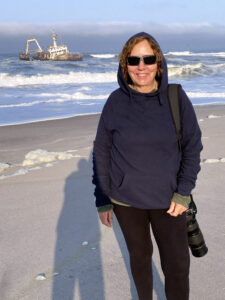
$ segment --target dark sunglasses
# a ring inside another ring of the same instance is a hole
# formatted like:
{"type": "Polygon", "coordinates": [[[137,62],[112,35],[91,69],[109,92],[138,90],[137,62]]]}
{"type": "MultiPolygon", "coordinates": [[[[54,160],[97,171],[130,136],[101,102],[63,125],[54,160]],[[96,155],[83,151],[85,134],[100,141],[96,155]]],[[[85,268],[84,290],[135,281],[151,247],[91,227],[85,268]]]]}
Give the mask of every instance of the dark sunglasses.
{"type": "Polygon", "coordinates": [[[156,55],[146,55],[141,57],[137,56],[128,56],[127,59],[127,65],[134,66],[138,66],[140,64],[140,60],[142,60],[143,61],[145,65],[151,65],[156,63],[156,55]]]}

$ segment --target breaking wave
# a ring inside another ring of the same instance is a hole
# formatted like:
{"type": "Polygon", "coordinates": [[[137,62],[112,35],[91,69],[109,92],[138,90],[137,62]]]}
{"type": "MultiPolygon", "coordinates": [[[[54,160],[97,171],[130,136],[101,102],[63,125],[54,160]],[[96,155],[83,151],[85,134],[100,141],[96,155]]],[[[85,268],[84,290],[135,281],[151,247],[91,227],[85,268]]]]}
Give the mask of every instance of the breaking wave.
{"type": "Polygon", "coordinates": [[[98,58],[103,58],[107,59],[110,58],[114,58],[117,56],[114,54],[90,54],[91,57],[98,58]]]}
{"type": "Polygon", "coordinates": [[[49,85],[72,84],[76,83],[80,84],[85,83],[93,83],[116,82],[116,72],[99,73],[81,72],[70,72],[67,74],[57,74],[39,75],[41,74],[30,76],[18,75],[13,75],[6,73],[0,73],[0,87],[13,87],[31,85],[49,85]]]}
{"type": "Polygon", "coordinates": [[[182,51],[180,52],[169,52],[164,55],[167,56],[171,56],[169,55],[180,56],[189,56],[193,54],[189,51],[182,51]]]}
{"type": "Polygon", "coordinates": [[[195,63],[197,64],[192,64],[178,65],[168,64],[168,73],[169,77],[185,77],[193,75],[194,76],[202,76],[209,75],[218,74],[218,72],[225,72],[225,64],[205,65],[207,64],[199,63],[195,63]]]}
{"type": "Polygon", "coordinates": [[[215,93],[211,92],[213,93],[207,92],[187,92],[187,95],[191,98],[225,98],[225,92],[223,93],[215,93]]]}
{"type": "Polygon", "coordinates": [[[98,58],[103,59],[101,58],[106,59],[110,58],[114,58],[117,56],[114,54],[90,54],[91,57],[98,58]]]}
{"type": "Polygon", "coordinates": [[[225,98],[225,92],[219,93],[201,92],[187,92],[187,95],[191,98],[225,98]]]}
{"type": "MultiPolygon", "coordinates": [[[[43,93],[39,95],[35,95],[40,98],[45,97],[50,97],[48,96],[54,97],[54,96],[58,98],[53,99],[44,100],[40,100],[25,102],[21,103],[7,104],[0,105],[0,108],[5,108],[22,107],[26,107],[43,104],[57,103],[61,103],[73,101],[80,100],[93,100],[91,99],[98,100],[105,100],[107,99],[109,95],[108,94],[102,95],[89,95],[76,92],[78,93],[70,94],[65,94],[59,93],[53,94],[43,93]]],[[[187,92],[187,95],[191,98],[225,98],[225,92],[223,93],[198,92],[187,92]]],[[[87,103],[81,102],[78,101],[77,104],[90,106],[95,105],[96,105],[96,102],[91,103],[87,103]]]]}
{"type": "Polygon", "coordinates": [[[182,51],[178,52],[169,52],[164,55],[167,56],[201,56],[205,57],[208,56],[221,57],[225,57],[225,52],[208,52],[204,53],[198,52],[182,51]]]}
{"type": "MultiPolygon", "coordinates": [[[[8,73],[0,73],[0,87],[14,87],[36,85],[50,85],[73,84],[77,84],[100,83],[109,83],[116,82],[117,78],[117,72],[94,73],[86,72],[70,72],[67,74],[53,74],[43,75],[39,74],[31,76],[23,75],[19,74],[15,75],[12,75],[8,73]]],[[[225,72],[225,64],[220,64],[208,65],[201,63],[197,63],[195,64],[186,64],[182,65],[168,64],[168,71],[169,77],[184,77],[194,75],[202,76],[207,75],[213,74],[219,72],[225,72]]]]}

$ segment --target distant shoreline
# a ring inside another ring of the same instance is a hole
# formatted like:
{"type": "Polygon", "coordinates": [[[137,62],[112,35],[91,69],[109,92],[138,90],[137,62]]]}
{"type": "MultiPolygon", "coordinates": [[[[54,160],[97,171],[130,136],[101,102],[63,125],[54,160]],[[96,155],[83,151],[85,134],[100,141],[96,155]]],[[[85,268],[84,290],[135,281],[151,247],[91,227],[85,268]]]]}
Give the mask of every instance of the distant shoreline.
{"type": "Polygon", "coordinates": [[[73,115],[69,116],[55,117],[44,119],[36,120],[25,122],[16,123],[6,124],[0,124],[0,127],[12,126],[25,125],[36,123],[52,121],[62,120],[67,119],[85,116],[98,115],[102,113],[100,112],[96,112],[98,113],[88,113],[73,115]]]}

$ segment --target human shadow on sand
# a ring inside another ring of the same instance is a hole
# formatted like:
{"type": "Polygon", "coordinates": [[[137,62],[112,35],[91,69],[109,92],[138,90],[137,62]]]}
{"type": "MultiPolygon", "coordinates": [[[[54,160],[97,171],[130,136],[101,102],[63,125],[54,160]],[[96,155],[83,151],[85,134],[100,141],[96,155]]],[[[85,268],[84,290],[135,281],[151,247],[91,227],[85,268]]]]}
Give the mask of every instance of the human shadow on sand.
{"type": "Polygon", "coordinates": [[[52,300],[71,300],[76,299],[85,300],[89,299],[96,300],[105,300],[104,293],[104,283],[102,271],[102,262],[99,244],[100,235],[99,224],[94,204],[93,197],[93,187],[90,174],[91,162],[85,159],[81,159],[78,164],[78,169],[69,175],[66,179],[64,191],[64,203],[59,218],[57,226],[57,239],[55,248],[54,267],[54,276],[52,292],[52,300]],[[82,245],[84,241],[88,241],[88,245],[82,245]]]}
{"type": "MultiPolygon", "coordinates": [[[[101,253],[99,244],[101,235],[100,231],[98,218],[94,204],[94,196],[93,198],[94,187],[92,184],[92,159],[90,156],[89,160],[81,159],[78,164],[78,169],[66,178],[64,190],[64,203],[58,220],[57,229],[57,237],[55,249],[54,264],[54,272],[52,292],[52,300],[72,300],[76,299],[85,300],[89,299],[96,300],[111,300],[105,298],[104,287],[104,282],[101,253]],[[82,244],[87,241],[87,245],[82,244]]],[[[130,294],[133,300],[138,300],[129,265],[129,257],[123,236],[115,216],[114,221],[113,230],[121,252],[130,280],[130,294]]],[[[154,289],[158,300],[164,300],[164,288],[153,261],[154,289]]]]}

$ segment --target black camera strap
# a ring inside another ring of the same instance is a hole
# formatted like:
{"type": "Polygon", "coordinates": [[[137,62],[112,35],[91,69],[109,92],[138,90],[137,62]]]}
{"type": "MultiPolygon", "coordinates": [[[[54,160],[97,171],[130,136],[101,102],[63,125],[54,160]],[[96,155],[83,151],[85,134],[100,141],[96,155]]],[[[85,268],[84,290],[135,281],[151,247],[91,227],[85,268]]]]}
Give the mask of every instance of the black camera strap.
{"type": "Polygon", "coordinates": [[[179,94],[179,90],[180,84],[169,84],[168,87],[168,97],[170,109],[174,124],[178,139],[178,145],[180,153],[182,151],[181,142],[181,120],[180,111],[179,94]]]}
{"type": "MultiPolygon", "coordinates": [[[[181,120],[180,107],[179,92],[180,84],[168,84],[168,89],[167,91],[168,95],[168,99],[171,113],[175,128],[178,139],[178,147],[180,152],[182,152],[181,141],[182,134],[181,129],[181,120]]],[[[192,202],[194,207],[195,206],[197,213],[197,209],[193,199],[193,197],[191,194],[191,204],[192,202]]]]}

